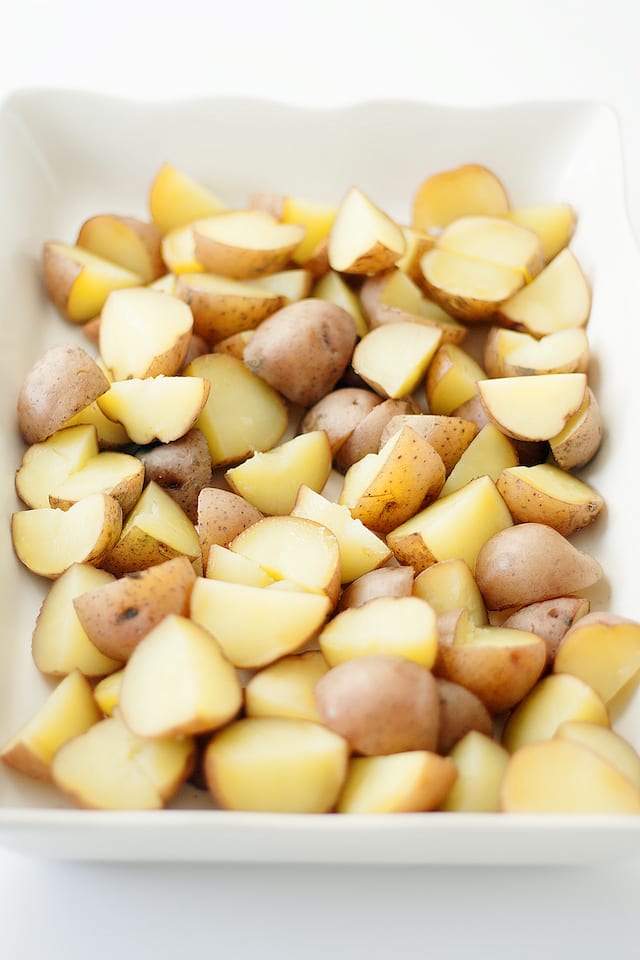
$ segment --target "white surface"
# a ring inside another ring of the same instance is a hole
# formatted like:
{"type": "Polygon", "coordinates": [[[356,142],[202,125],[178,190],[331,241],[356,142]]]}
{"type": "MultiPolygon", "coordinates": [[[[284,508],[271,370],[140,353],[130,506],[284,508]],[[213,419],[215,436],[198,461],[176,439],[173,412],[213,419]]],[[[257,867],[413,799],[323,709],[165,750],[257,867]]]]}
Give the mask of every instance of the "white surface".
{"type": "MultiPolygon", "coordinates": [[[[620,115],[628,175],[629,206],[636,233],[640,236],[640,118],[637,113],[637,28],[627,2],[552,2],[526,6],[496,0],[479,3],[327,3],[313,7],[273,2],[251,11],[251,4],[127,4],[118,0],[89,12],[89,5],[62,1],[47,8],[30,0],[11,5],[0,39],[0,93],[24,85],[78,86],[149,97],[198,93],[255,94],[306,103],[341,103],[370,97],[391,96],[470,104],[524,99],[593,98],[611,102],[620,115]]],[[[456,959],[472,947],[495,958],[580,955],[588,960],[613,943],[627,956],[636,940],[639,862],[615,867],[565,869],[224,867],[57,865],[0,851],[0,944],[2,956],[28,960],[37,957],[161,957],[211,950],[219,957],[287,957],[419,955],[439,950],[456,959]]]]}

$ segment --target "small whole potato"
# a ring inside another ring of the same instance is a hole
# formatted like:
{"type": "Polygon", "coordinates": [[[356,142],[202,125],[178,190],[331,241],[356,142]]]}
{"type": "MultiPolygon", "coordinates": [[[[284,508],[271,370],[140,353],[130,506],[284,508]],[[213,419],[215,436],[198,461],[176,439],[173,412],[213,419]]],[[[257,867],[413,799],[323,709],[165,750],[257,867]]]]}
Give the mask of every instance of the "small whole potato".
{"type": "Polygon", "coordinates": [[[440,703],[437,683],[430,671],[415,662],[398,656],[377,654],[349,660],[331,669],[316,684],[314,689],[319,715],[324,724],[345,738],[355,752],[368,756],[384,755],[414,750],[436,751],[440,719],[440,703]]]}
{"type": "Polygon", "coordinates": [[[244,350],[244,362],[248,368],[291,401],[305,407],[310,407],[332,390],[344,372],[351,358],[356,340],[356,327],[352,316],[346,310],[331,303],[308,298],[293,303],[276,312],[258,327],[244,350]]]}

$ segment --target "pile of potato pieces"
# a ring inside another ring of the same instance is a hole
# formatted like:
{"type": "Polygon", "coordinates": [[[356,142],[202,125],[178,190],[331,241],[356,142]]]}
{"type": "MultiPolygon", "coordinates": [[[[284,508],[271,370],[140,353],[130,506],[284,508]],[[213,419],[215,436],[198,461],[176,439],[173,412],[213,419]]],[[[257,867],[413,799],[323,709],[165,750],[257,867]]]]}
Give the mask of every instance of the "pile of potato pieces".
{"type": "Polygon", "coordinates": [[[75,244],[45,243],[43,265],[47,293],[65,319],[83,326],[88,345],[54,347],[29,371],[18,398],[18,425],[27,447],[15,484],[24,506],[11,520],[15,552],[29,570],[52,581],[32,635],[33,658],[39,671],[60,681],[38,713],[3,747],[3,760],[24,774],[53,782],[79,806],[110,809],[163,807],[190,776],[221,808],[285,812],[640,812],[640,757],[611,727],[611,703],[635,682],[640,666],[640,625],[613,614],[591,611],[583,593],[603,575],[599,564],[567,539],[598,518],[602,497],[570,471],[589,463],[602,439],[597,401],[588,385],[590,289],[569,245],[577,220],[567,204],[512,209],[502,182],[485,167],[471,164],[426,178],[416,193],[411,228],[397,223],[354,186],[336,208],[278,195],[254,195],[247,210],[229,211],[209,190],[168,164],[157,173],[149,194],[151,222],[107,214],[84,222],[75,244]],[[473,357],[462,345],[471,326],[483,331],[483,352],[473,357]]]}

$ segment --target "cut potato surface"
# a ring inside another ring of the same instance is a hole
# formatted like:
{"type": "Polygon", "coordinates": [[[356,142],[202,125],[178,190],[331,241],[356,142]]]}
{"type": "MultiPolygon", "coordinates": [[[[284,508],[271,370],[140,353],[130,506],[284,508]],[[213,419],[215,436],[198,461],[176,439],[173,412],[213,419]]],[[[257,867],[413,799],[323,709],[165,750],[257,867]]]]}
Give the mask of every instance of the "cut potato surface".
{"type": "MultiPolygon", "coordinates": [[[[449,475],[438,496],[444,497],[463,487],[469,482],[480,476],[487,475],[496,483],[503,471],[518,464],[518,457],[512,442],[490,422],[480,430],[463,453],[449,475]]],[[[503,493],[498,486],[499,493],[503,493]]]]}
{"type": "Polygon", "coordinates": [[[510,760],[505,770],[500,792],[502,810],[508,813],[585,813],[640,814],[640,792],[618,769],[595,752],[582,744],[568,741],[554,740],[529,745],[518,750],[510,760]]]}
{"type": "MultiPolygon", "coordinates": [[[[524,338],[519,346],[509,351],[503,362],[502,374],[506,376],[519,376],[535,374],[588,372],[589,346],[586,333],[580,328],[569,328],[545,335],[539,340],[522,334],[518,335],[524,338]]],[[[516,335],[514,331],[504,330],[504,334],[516,335]]]]}
{"type": "Polygon", "coordinates": [[[194,741],[188,737],[151,741],[134,736],[119,717],[110,717],[93,726],[85,733],[69,741],[55,755],[52,766],[53,780],[79,807],[97,809],[160,809],[172,798],[192,770],[195,759],[194,741]]]}
{"type": "Polygon", "coordinates": [[[96,590],[113,583],[114,579],[112,575],[87,563],[74,563],[53,583],[42,604],[32,636],[32,654],[35,665],[42,673],[52,676],[65,676],[77,669],[87,678],[103,677],[119,668],[121,657],[113,655],[113,650],[105,652],[93,642],[75,611],[74,601],[84,593],[96,590]]]}
{"type": "Polygon", "coordinates": [[[50,506],[49,495],[51,490],[89,462],[99,452],[96,428],[92,425],[87,424],[65,428],[55,433],[45,441],[33,444],[26,450],[16,476],[16,491],[23,502],[28,506],[33,508],[50,506]]]}
{"type": "Polygon", "coordinates": [[[207,379],[211,385],[208,398],[195,424],[207,438],[213,467],[239,462],[254,452],[271,449],[282,438],[288,423],[287,408],[281,396],[269,385],[249,371],[242,362],[236,358],[219,354],[206,354],[193,360],[184,371],[187,377],[207,379]]]}
{"type": "Polygon", "coordinates": [[[144,466],[138,458],[124,453],[104,451],[92,458],[60,483],[53,486],[49,494],[49,505],[66,509],[86,496],[97,493],[108,494],[118,501],[124,514],[128,513],[136,503],[142,491],[145,477],[144,466]]]}
{"type": "Polygon", "coordinates": [[[258,324],[287,303],[289,299],[280,293],[261,286],[252,286],[248,283],[204,272],[186,273],[180,275],[176,284],[176,296],[189,306],[193,315],[193,330],[211,345],[239,332],[255,328],[258,324]]]}
{"type": "Polygon", "coordinates": [[[214,638],[208,631],[184,617],[170,613],[148,633],[135,648],[125,668],[119,695],[119,705],[122,718],[132,732],[142,737],[155,739],[170,736],[201,733],[215,729],[227,723],[239,712],[243,697],[238,675],[214,638]]]}
{"type": "Polygon", "coordinates": [[[589,318],[591,307],[591,291],[580,265],[571,251],[567,248],[559,253],[527,286],[513,294],[500,308],[500,316],[503,322],[511,326],[515,326],[536,336],[540,336],[566,329],[585,327],[589,318]]]}
{"type": "Polygon", "coordinates": [[[264,514],[275,515],[289,514],[293,508],[300,486],[305,485],[318,493],[324,488],[331,472],[332,454],[328,438],[324,431],[314,431],[299,435],[266,452],[258,452],[241,464],[226,471],[225,478],[232,489],[264,514]]]}
{"type": "Polygon", "coordinates": [[[532,230],[539,236],[542,243],[545,262],[549,262],[567,246],[571,239],[575,230],[577,219],[575,212],[571,205],[566,203],[555,203],[532,206],[519,206],[508,211],[504,216],[511,222],[532,230]]]}
{"type": "Polygon", "coordinates": [[[328,672],[329,667],[320,651],[311,650],[303,653],[285,657],[255,673],[245,687],[245,708],[247,716],[283,716],[321,722],[314,692],[315,684],[328,672]]]}
{"type": "Polygon", "coordinates": [[[400,227],[356,187],[350,187],[337,212],[329,238],[328,254],[330,267],[339,272],[360,274],[375,273],[392,266],[405,252],[405,239],[400,227]]]}
{"type": "Polygon", "coordinates": [[[459,218],[448,225],[441,233],[436,241],[436,249],[468,258],[473,260],[522,271],[527,283],[541,270],[544,264],[543,248],[540,238],[532,231],[498,217],[477,215],[459,218]]]}
{"type": "Polygon", "coordinates": [[[437,231],[452,221],[465,216],[479,214],[497,216],[506,214],[509,209],[509,201],[505,187],[496,175],[485,166],[471,163],[434,174],[423,181],[416,192],[413,204],[413,225],[416,230],[437,231]]]}
{"type": "Polygon", "coordinates": [[[297,813],[325,813],[334,807],[346,775],[349,748],[342,738],[319,724],[305,720],[276,717],[253,717],[241,720],[215,735],[205,751],[204,770],[209,789],[219,804],[226,809],[297,813]]]}
{"type": "Polygon", "coordinates": [[[382,757],[356,757],[351,760],[347,779],[338,803],[337,813],[406,813],[432,810],[438,807],[453,785],[457,776],[455,766],[452,761],[427,751],[411,751],[382,757]]]}
{"type": "Polygon", "coordinates": [[[332,667],[352,659],[377,654],[387,654],[403,657],[429,669],[433,666],[436,657],[438,640],[435,613],[429,604],[417,597],[379,597],[359,607],[344,610],[335,616],[322,631],[319,639],[320,647],[327,661],[332,667]]]}
{"type": "Polygon", "coordinates": [[[181,377],[167,376],[158,376],[141,379],[130,379],[112,383],[110,388],[99,400],[100,409],[110,418],[122,424],[131,440],[139,444],[148,444],[155,440],[169,442],[184,436],[197,422],[209,396],[210,384],[206,378],[190,376],[181,377]]]}
{"type": "Polygon", "coordinates": [[[500,811],[500,787],[509,757],[508,752],[491,738],[476,731],[470,731],[453,748],[449,754],[449,759],[456,765],[457,777],[439,809],[450,812],[471,812],[494,813],[500,811]]]}
{"type": "Polygon", "coordinates": [[[615,615],[594,611],[579,620],[565,635],[558,649],[554,663],[554,672],[570,674],[579,678],[593,687],[607,704],[621,689],[640,672],[640,624],[615,615]]]}
{"type": "Polygon", "coordinates": [[[16,512],[12,518],[12,536],[15,552],[22,563],[31,571],[54,580],[74,563],[91,563],[97,566],[103,562],[118,540],[122,527],[122,510],[115,498],[102,494],[94,494],[80,500],[67,511],[50,508],[43,508],[16,512]]]}
{"type": "Polygon", "coordinates": [[[161,249],[162,233],[155,224],[142,221],[136,218],[107,214],[91,217],[82,224],[76,241],[77,245],[140,276],[142,283],[150,283],[164,274],[166,269],[162,258],[161,249]]]}
{"type": "Polygon", "coordinates": [[[420,262],[423,279],[428,295],[448,313],[461,321],[472,322],[490,320],[500,304],[514,296],[525,284],[525,273],[520,269],[469,257],[444,249],[435,248],[426,253],[420,262]]]}
{"type": "Polygon", "coordinates": [[[210,190],[184,172],[169,164],[165,163],[160,167],[151,185],[148,200],[149,208],[153,221],[163,233],[173,229],[190,223],[199,218],[208,217],[222,212],[226,206],[210,190]]]}
{"type": "Polygon", "coordinates": [[[478,390],[489,416],[504,433],[517,439],[533,441],[549,440],[561,432],[570,418],[582,405],[587,387],[586,377],[584,373],[551,374],[482,380],[478,382],[478,390]]]}
{"type": "Polygon", "coordinates": [[[521,466],[512,466],[503,470],[497,479],[497,487],[504,499],[516,523],[521,522],[541,521],[554,528],[567,538],[577,530],[586,527],[596,519],[604,505],[603,498],[584,481],[550,464],[540,464],[531,467],[521,466]]]}
{"type": "Polygon", "coordinates": [[[424,377],[428,367],[442,339],[442,335],[437,328],[413,323],[398,322],[378,327],[371,331],[357,344],[353,353],[352,365],[356,373],[375,390],[383,396],[394,398],[401,398],[411,393],[424,377]]]}
{"type": "Polygon", "coordinates": [[[296,651],[315,635],[324,623],[331,609],[330,601],[325,594],[306,592],[299,590],[277,590],[208,579],[197,579],[191,595],[190,618],[206,629],[215,637],[228,660],[237,668],[260,668],[296,651]]]}
{"type": "Polygon", "coordinates": [[[61,314],[73,323],[84,323],[98,315],[103,307],[109,293],[116,289],[139,286],[144,283],[143,277],[117,264],[113,263],[78,246],[51,242],[43,246],[43,271],[46,288],[50,298],[61,314]]]}
{"type": "Polygon", "coordinates": [[[99,340],[100,354],[113,380],[175,375],[182,369],[187,352],[194,324],[192,312],[188,306],[176,297],[145,288],[135,288],[128,290],[115,291],[108,296],[101,314],[99,340]]]}

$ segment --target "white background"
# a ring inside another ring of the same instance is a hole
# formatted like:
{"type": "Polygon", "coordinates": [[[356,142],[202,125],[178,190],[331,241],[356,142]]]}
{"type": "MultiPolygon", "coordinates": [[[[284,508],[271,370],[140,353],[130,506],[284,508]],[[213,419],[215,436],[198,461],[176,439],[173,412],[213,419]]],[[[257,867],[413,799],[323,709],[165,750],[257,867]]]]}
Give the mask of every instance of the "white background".
{"type": "MultiPolygon", "coordinates": [[[[23,86],[65,86],[157,99],[197,94],[257,94],[293,102],[330,105],[368,98],[401,97],[470,105],[530,99],[594,99],[607,101],[618,110],[625,153],[628,205],[636,236],[640,238],[640,92],[639,29],[630,0],[538,0],[537,4],[503,0],[394,0],[390,2],[251,2],[134,3],[15,0],[5,5],[0,33],[0,95],[23,86]]],[[[440,955],[457,959],[472,950],[490,958],[573,957],[589,960],[614,947],[621,956],[637,955],[640,862],[597,868],[366,868],[64,864],[45,862],[0,851],[0,956],[5,960],[134,958],[210,955],[217,958],[371,958],[440,955]]]]}

